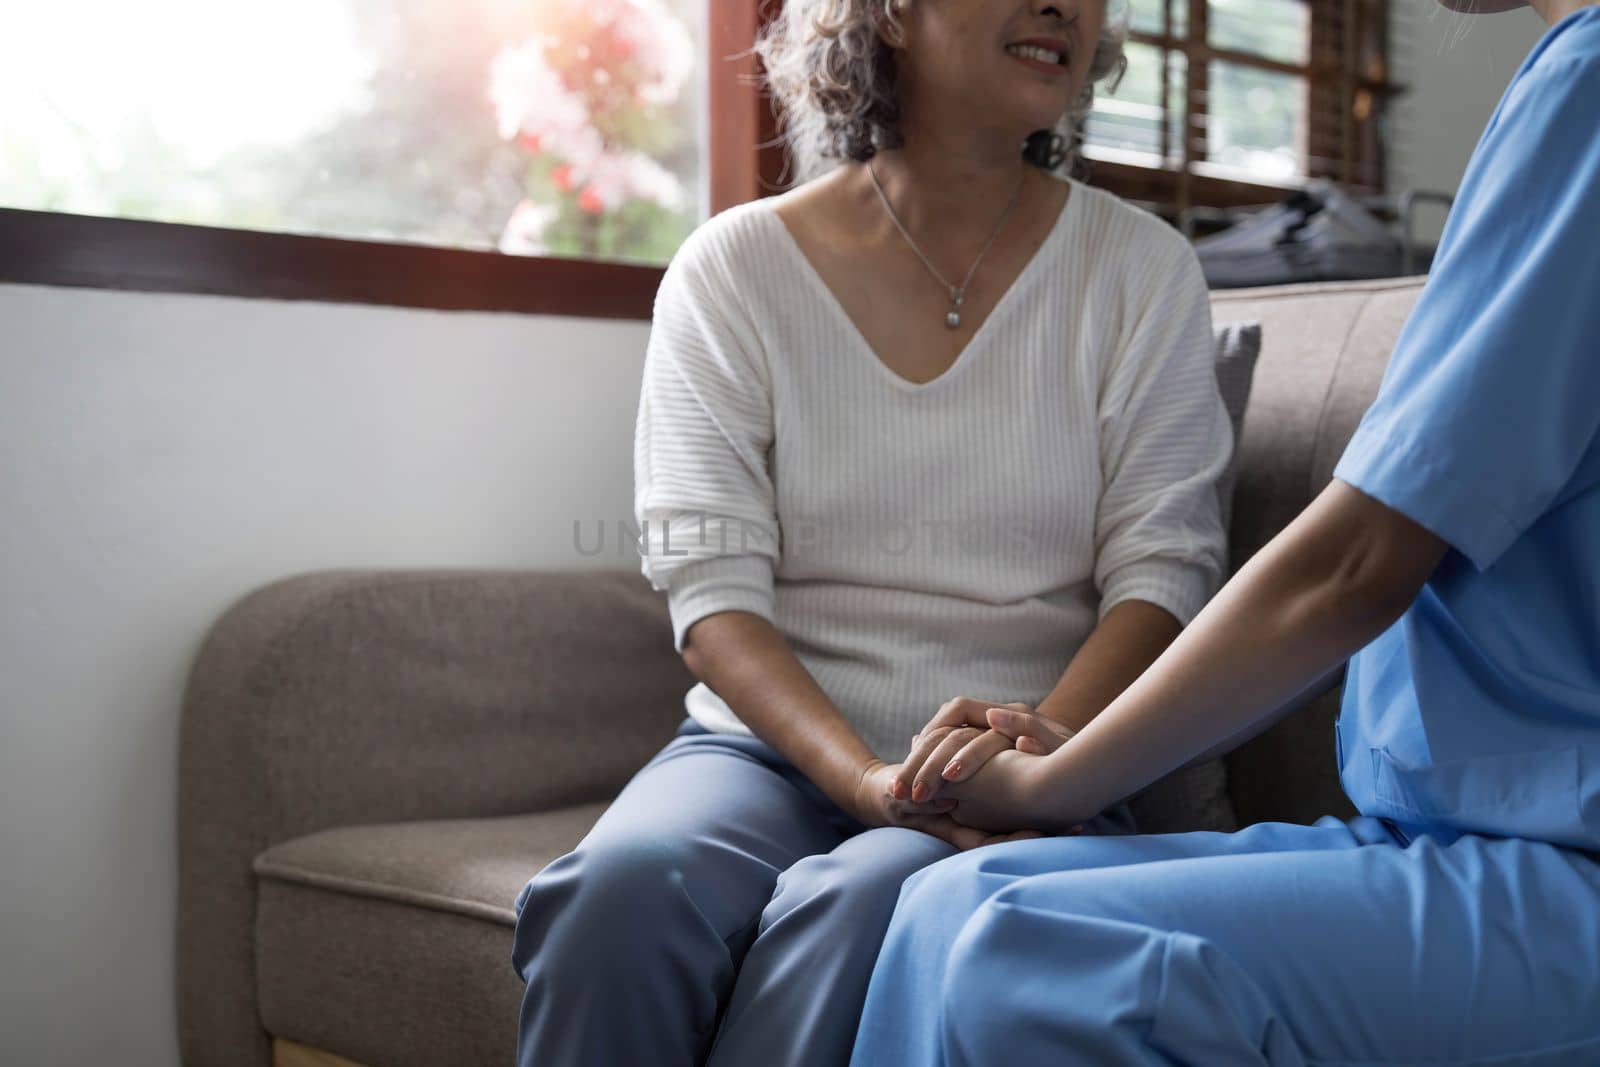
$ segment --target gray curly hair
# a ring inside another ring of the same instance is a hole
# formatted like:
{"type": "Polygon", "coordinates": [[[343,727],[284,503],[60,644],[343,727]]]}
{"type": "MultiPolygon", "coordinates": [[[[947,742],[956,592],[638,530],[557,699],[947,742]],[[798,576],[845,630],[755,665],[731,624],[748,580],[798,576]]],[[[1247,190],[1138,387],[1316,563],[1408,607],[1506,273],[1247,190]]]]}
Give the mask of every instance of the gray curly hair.
{"type": "MultiPolygon", "coordinates": [[[[892,51],[879,35],[881,29],[897,40],[904,37],[899,14],[911,0],[781,0],[781,8],[759,32],[752,49],[761,59],[766,73],[759,77],[778,105],[779,139],[786,143],[797,170],[796,185],[821,175],[845,159],[866,161],[879,149],[900,147],[904,140],[897,126],[899,105],[894,92],[892,51]]],[[[1093,105],[1096,82],[1111,76],[1107,90],[1114,91],[1128,65],[1123,49],[1128,36],[1129,0],[1105,0],[1108,12],[1082,88],[1053,129],[1036,131],[1028,140],[1023,157],[1046,170],[1082,173],[1083,126],[1093,105]]]]}

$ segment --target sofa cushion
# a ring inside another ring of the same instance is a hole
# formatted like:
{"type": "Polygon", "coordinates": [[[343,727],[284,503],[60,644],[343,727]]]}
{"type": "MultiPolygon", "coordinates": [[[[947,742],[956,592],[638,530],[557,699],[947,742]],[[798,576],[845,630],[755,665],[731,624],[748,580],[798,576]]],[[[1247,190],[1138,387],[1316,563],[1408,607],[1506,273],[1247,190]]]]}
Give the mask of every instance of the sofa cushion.
{"type": "Polygon", "coordinates": [[[319,1049],[280,1037],[273,1037],[272,1042],[272,1067],[367,1067],[356,1061],[319,1049]]]}
{"type": "Polygon", "coordinates": [[[259,891],[256,922],[257,976],[261,1022],[269,1032],[365,1063],[399,1067],[460,1063],[509,1063],[515,1059],[515,1025],[524,983],[510,962],[515,899],[522,886],[543,866],[574,848],[608,805],[602,802],[528,815],[340,827],[296,838],[263,851],[254,861],[259,891]]]}
{"type": "Polygon", "coordinates": [[[1231,797],[1228,768],[1224,759],[1220,757],[1188,767],[1180,767],[1127,799],[1138,832],[1146,834],[1176,833],[1203,830],[1226,832],[1237,830],[1240,824],[1231,797]]]}
{"type": "Polygon", "coordinates": [[[1248,408],[1237,446],[1239,469],[1230,528],[1230,565],[1234,571],[1295,518],[1326,485],[1328,477],[1358,418],[1371,401],[1397,335],[1425,280],[1421,277],[1353,282],[1303,284],[1212,293],[1214,323],[1260,322],[1263,346],[1253,375],[1248,408]]]}

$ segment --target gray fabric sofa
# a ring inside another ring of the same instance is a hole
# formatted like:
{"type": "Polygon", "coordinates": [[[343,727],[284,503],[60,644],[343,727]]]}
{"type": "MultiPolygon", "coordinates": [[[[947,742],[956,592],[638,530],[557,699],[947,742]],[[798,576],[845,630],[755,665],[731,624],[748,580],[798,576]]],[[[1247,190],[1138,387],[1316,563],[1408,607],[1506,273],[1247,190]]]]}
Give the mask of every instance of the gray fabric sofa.
{"type": "MultiPolygon", "coordinates": [[[[191,668],[182,715],[180,766],[180,1024],[184,1062],[192,1067],[354,1063],[377,1067],[511,1063],[521,985],[509,962],[515,894],[534,872],[575,845],[629,776],[671,737],[693,679],[672,649],[665,601],[634,568],[580,571],[330,570],[290,576],[247,594],[218,619],[191,668]]],[[[1391,348],[1424,278],[1220,290],[1213,294],[1215,322],[1260,320],[1264,339],[1241,439],[1230,538],[1235,569],[1319,493],[1378,385],[1391,348]]],[[[1300,821],[1352,812],[1334,776],[1332,728],[1339,692],[1335,684],[1306,709],[1226,757],[1225,797],[1206,797],[1224,778],[1193,772],[1163,780],[1140,798],[1155,830],[1217,826],[1198,811],[1219,798],[1226,828],[1267,819],[1300,821]]]]}

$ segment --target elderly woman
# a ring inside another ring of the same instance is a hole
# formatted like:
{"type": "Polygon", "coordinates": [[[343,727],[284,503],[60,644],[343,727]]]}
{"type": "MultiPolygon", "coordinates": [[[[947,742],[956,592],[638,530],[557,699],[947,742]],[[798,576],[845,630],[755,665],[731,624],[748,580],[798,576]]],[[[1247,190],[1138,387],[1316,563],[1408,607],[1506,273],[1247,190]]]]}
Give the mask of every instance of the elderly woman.
{"type": "MultiPolygon", "coordinates": [[[[1030,713],[951,708],[927,733],[969,721],[1006,730],[1017,747],[918,770],[959,801],[952,818],[977,828],[1066,828],[1199,753],[1224,749],[1263,727],[1286,696],[1351,656],[1336,734],[1340,779],[1359,816],[1214,833],[1033,839],[952,857],[909,878],[871,981],[853,1061],[868,1067],[988,1064],[1600,1064],[1600,244],[1600,7],[1591,0],[1530,0],[1549,27],[1516,72],[1470,159],[1428,280],[1398,340],[1381,387],[1322,495],[1247,564],[1140,678],[1074,737],[1030,713]]],[[[1502,11],[1519,0],[1458,0],[1502,11]]]]}
{"type": "MultiPolygon", "coordinates": [[[[519,897],[514,963],[526,982],[518,1039],[522,1065],[826,1064],[846,1061],[874,958],[904,878],[934,861],[997,839],[953,820],[950,800],[924,801],[901,780],[913,739],[939,710],[1009,705],[1080,729],[1166,647],[1221,583],[1225,550],[1215,486],[1232,453],[1231,429],[1216,385],[1209,295],[1194,250],[1165,222],[1065,174],[1098,80],[1121,69],[1127,12],[1095,0],[790,0],[758,43],[806,181],[784,194],[729,208],[699,227],[672,258],[657,295],[637,423],[635,507],[644,542],[643,571],[668,597],[675,646],[696,678],[678,735],[632,779],[579,846],[532,878],[519,897]]],[[[1134,830],[1127,808],[1118,805],[1085,822],[1088,835],[1134,830]]],[[[938,735],[1006,749],[1011,738],[985,729],[938,735]]]]}

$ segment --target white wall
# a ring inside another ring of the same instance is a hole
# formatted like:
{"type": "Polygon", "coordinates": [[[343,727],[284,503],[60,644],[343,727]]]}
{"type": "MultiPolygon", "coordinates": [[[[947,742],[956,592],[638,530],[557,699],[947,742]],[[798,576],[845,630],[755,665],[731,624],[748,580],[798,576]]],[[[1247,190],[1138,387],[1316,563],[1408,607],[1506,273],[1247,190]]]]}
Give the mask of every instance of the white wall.
{"type": "Polygon", "coordinates": [[[336,566],[609,566],[572,548],[572,522],[631,517],[632,435],[647,327],[646,323],[444,312],[0,285],[0,925],[0,1064],[176,1065],[175,950],[177,721],[184,676],[205,630],[229,603],[252,588],[292,572],[336,566]]]}
{"type": "MultiPolygon", "coordinates": [[[[176,734],[184,674],[208,625],[238,595],[288,573],[334,566],[589,566],[571,547],[571,521],[631,516],[631,445],[646,324],[0,285],[0,820],[0,1063],[175,1065],[176,734]]],[[[1479,132],[1519,62],[1546,27],[1531,10],[1474,17],[1458,44],[1446,39],[1460,20],[1421,0],[1395,0],[1402,35],[1395,75],[1417,87],[1402,106],[1393,185],[1454,189],[1479,132]]]]}
{"type": "MultiPolygon", "coordinates": [[[[1391,0],[1391,50],[1394,79],[1413,88],[1397,100],[1392,117],[1393,143],[1389,153],[1388,180],[1391,193],[1410,188],[1437,190],[1453,195],[1482,129],[1523,59],[1548,27],[1536,12],[1526,7],[1506,12],[1468,15],[1447,11],[1434,0],[1391,0]]],[[[1415,232],[1422,241],[1437,241],[1446,216],[1442,208],[1426,204],[1418,210],[1415,232]]]]}

